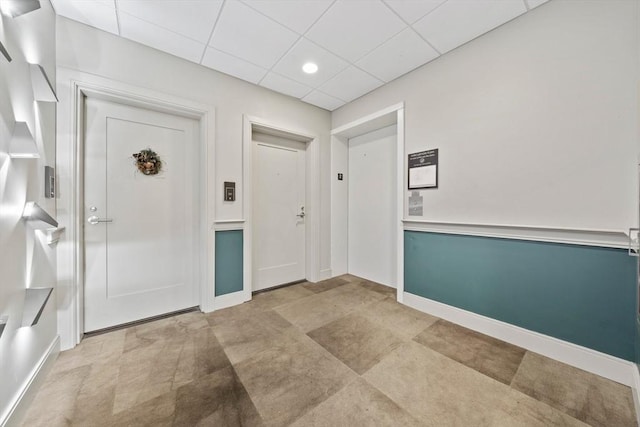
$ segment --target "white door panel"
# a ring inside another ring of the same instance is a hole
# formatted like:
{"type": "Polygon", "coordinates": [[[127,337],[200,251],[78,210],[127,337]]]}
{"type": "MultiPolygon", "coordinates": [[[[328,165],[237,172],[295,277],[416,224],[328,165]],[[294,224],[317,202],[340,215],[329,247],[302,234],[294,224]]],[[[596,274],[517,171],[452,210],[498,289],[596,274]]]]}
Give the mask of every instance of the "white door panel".
{"type": "Polygon", "coordinates": [[[397,228],[396,196],[396,147],[397,133],[396,126],[394,125],[349,139],[348,169],[349,173],[348,186],[348,269],[349,273],[392,287],[396,287],[396,239],[395,232],[397,228]]]}
{"type": "Polygon", "coordinates": [[[85,177],[85,331],[100,329],[194,306],[198,303],[196,276],[197,268],[197,211],[195,204],[198,171],[196,157],[198,130],[195,122],[185,118],[89,98],[86,104],[85,177]],[[137,171],[132,154],[149,147],[158,153],[163,163],[162,171],[158,175],[146,176],[137,171]],[[86,220],[91,214],[114,221],[91,225],[86,220]]]}
{"type": "Polygon", "coordinates": [[[254,207],[253,211],[254,225],[254,291],[305,278],[305,223],[304,216],[300,216],[304,210],[305,196],[305,144],[288,141],[282,145],[267,144],[255,141],[254,146],[254,207]]]}

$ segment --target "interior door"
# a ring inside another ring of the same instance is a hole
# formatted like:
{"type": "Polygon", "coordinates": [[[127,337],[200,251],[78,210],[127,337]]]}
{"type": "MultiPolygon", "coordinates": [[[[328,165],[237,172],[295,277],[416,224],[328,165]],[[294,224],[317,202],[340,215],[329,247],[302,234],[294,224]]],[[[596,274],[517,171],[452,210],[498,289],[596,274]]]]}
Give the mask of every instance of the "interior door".
{"type": "Polygon", "coordinates": [[[396,288],[396,231],[397,227],[396,200],[396,159],[397,127],[394,125],[349,139],[348,164],[349,177],[348,184],[348,272],[354,275],[396,288]]]}
{"type": "Polygon", "coordinates": [[[260,290],[283,284],[305,279],[305,162],[306,144],[269,135],[254,134],[253,153],[254,164],[253,173],[253,291],[260,290]]]}
{"type": "Polygon", "coordinates": [[[85,291],[85,333],[198,305],[197,279],[198,257],[196,196],[198,192],[198,165],[197,156],[198,128],[195,120],[96,99],[90,98],[86,100],[85,129],[84,205],[85,291]],[[157,153],[162,164],[159,174],[145,175],[137,169],[133,154],[149,148],[157,153]]]}

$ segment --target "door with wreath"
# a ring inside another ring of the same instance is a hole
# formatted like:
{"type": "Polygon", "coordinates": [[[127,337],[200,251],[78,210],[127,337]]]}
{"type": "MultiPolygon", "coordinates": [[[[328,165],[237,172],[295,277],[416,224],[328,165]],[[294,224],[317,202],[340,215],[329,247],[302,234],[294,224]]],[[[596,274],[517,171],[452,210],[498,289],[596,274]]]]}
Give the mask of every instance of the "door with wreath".
{"type": "Polygon", "coordinates": [[[159,112],[97,99],[88,98],[85,106],[84,229],[85,267],[84,288],[84,331],[89,332],[196,306],[199,300],[197,283],[198,213],[196,198],[198,194],[198,125],[194,120],[159,112]]]}

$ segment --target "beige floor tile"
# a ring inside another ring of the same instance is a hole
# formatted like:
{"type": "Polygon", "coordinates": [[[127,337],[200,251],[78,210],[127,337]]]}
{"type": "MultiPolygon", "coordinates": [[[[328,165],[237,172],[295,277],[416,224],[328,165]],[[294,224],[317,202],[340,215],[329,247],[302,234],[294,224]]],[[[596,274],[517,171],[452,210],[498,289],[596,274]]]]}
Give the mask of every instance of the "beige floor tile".
{"type": "Polygon", "coordinates": [[[402,340],[385,328],[356,313],[353,313],[307,333],[311,338],[360,375],[379,362],[389,353],[403,342],[402,340]]]}
{"type": "Polygon", "coordinates": [[[318,293],[327,291],[341,286],[350,282],[346,279],[341,277],[337,277],[314,283],[309,283],[302,285],[307,289],[315,293],[318,293]]]}
{"type": "Polygon", "coordinates": [[[385,297],[396,298],[397,292],[396,288],[391,287],[380,284],[372,281],[367,280],[363,280],[358,282],[360,286],[366,289],[374,291],[383,294],[385,297]]]}
{"type": "Polygon", "coordinates": [[[513,388],[563,411],[576,418],[594,426],[637,426],[631,389],[628,387],[548,358],[532,352],[527,352],[517,373],[512,382],[513,388]]]}
{"type": "Polygon", "coordinates": [[[463,327],[443,320],[439,320],[414,338],[414,340],[465,365],[508,385],[514,376],[525,353],[524,349],[463,327]]]}
{"type": "Polygon", "coordinates": [[[320,327],[351,312],[361,309],[371,303],[384,299],[384,295],[379,293],[362,288],[356,283],[349,282],[339,287],[310,296],[291,303],[280,306],[275,309],[282,316],[290,322],[306,332],[320,327]]]}
{"type": "Polygon", "coordinates": [[[372,321],[387,328],[399,336],[405,339],[411,339],[438,320],[436,317],[423,313],[401,304],[395,301],[395,298],[386,298],[380,301],[370,304],[360,310],[360,314],[372,321]]]}
{"type": "Polygon", "coordinates": [[[491,408],[500,403],[502,397],[506,392],[507,387],[448,358],[415,342],[410,341],[397,349],[363,376],[369,382],[388,396],[415,417],[430,426],[459,425],[466,423],[473,426],[486,425],[492,418],[491,408]]]}
{"type": "Polygon", "coordinates": [[[385,395],[362,379],[359,378],[322,403],[292,424],[292,427],[349,427],[358,426],[379,427],[390,426],[417,427],[423,425],[385,395]]]}
{"type": "Polygon", "coordinates": [[[90,426],[285,426],[291,424],[317,426],[421,425],[428,426],[577,426],[583,424],[571,414],[593,425],[621,426],[634,425],[635,416],[629,388],[527,352],[510,386],[488,377],[492,375],[507,380],[518,359],[489,338],[456,327],[396,303],[389,289],[346,274],[315,292],[303,283],[258,295],[252,302],[207,314],[192,312],[87,338],[73,350],[62,352],[35,398],[23,426],[90,426]]]}
{"type": "Polygon", "coordinates": [[[61,425],[65,425],[66,420],[72,420],[77,403],[77,398],[84,382],[90,374],[91,370],[90,366],[85,365],[80,367],[61,372],[52,372],[37,394],[32,403],[30,409],[25,418],[23,425],[28,426],[32,425],[37,426],[47,425],[48,420],[56,420],[54,424],[61,425]]]}
{"type": "Polygon", "coordinates": [[[178,389],[175,405],[175,412],[173,424],[177,426],[190,426],[203,425],[232,427],[237,426],[259,426],[263,424],[261,418],[243,386],[232,368],[228,367],[183,386],[178,389]]]}
{"type": "Polygon", "coordinates": [[[306,288],[306,284],[297,284],[253,295],[252,300],[247,304],[251,304],[255,308],[263,310],[272,308],[300,299],[314,294],[315,293],[306,288]]]}
{"type": "Polygon", "coordinates": [[[225,323],[218,326],[214,327],[214,332],[222,345],[231,363],[236,364],[252,356],[273,346],[284,334],[297,332],[302,333],[276,312],[270,310],[266,312],[259,312],[255,313],[249,318],[225,323]]]}
{"type": "Polygon", "coordinates": [[[330,291],[326,291],[294,302],[277,307],[275,311],[287,320],[305,332],[315,329],[325,324],[343,316],[353,310],[349,306],[345,304],[330,291]]]}
{"type": "Polygon", "coordinates": [[[488,425],[495,427],[538,427],[563,426],[588,427],[586,424],[572,417],[565,413],[515,390],[509,389],[505,395],[501,403],[494,408],[493,415],[488,425]]]}
{"type": "Polygon", "coordinates": [[[358,376],[310,339],[304,336],[304,340],[290,338],[236,365],[235,369],[266,425],[285,426],[301,416],[334,394],[358,376]]]}

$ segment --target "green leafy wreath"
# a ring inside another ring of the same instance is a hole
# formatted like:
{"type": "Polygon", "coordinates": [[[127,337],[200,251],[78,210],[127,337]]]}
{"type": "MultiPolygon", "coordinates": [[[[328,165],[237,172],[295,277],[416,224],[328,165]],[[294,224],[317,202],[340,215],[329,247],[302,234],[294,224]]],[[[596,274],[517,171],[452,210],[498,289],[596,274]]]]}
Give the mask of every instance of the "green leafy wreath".
{"type": "Polygon", "coordinates": [[[162,162],[157,153],[149,148],[141,150],[139,153],[132,154],[135,160],[135,164],[137,168],[142,174],[147,175],[156,175],[161,171],[162,167],[162,162]]]}

